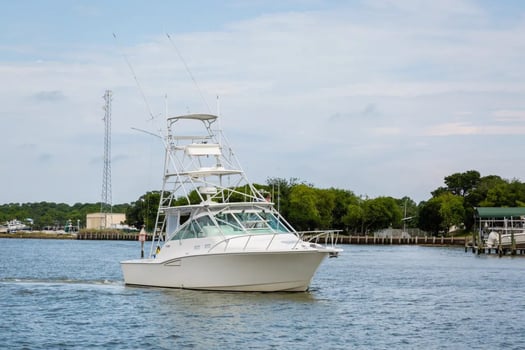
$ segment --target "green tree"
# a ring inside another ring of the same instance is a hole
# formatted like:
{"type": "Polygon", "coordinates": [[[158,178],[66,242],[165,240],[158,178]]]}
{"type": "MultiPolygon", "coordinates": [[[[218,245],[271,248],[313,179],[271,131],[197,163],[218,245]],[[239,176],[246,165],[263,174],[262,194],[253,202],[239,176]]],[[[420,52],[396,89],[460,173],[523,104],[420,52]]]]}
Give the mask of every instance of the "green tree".
{"type": "Polygon", "coordinates": [[[419,221],[418,225],[421,229],[437,234],[441,232],[447,233],[450,228],[455,225],[458,226],[462,224],[465,216],[465,210],[463,204],[463,199],[461,196],[452,194],[447,192],[440,195],[420,204],[419,213],[419,221]]]}
{"type": "Polygon", "coordinates": [[[476,188],[469,192],[469,194],[464,197],[464,202],[465,216],[464,221],[466,230],[471,230],[475,224],[474,213],[474,207],[485,206],[491,206],[483,203],[487,196],[488,191],[493,187],[506,182],[500,176],[493,175],[481,177],[481,178],[476,188]]]}
{"type": "MultiPolygon", "coordinates": [[[[464,198],[463,205],[463,216],[462,223],[464,223],[466,228],[469,229],[474,225],[474,207],[479,206],[480,202],[485,198],[486,185],[495,178],[482,178],[477,170],[470,170],[463,173],[455,173],[444,178],[444,181],[447,187],[440,187],[432,192],[432,198],[438,198],[448,193],[464,198]]],[[[428,225],[433,226],[433,223],[428,225]]],[[[424,229],[421,225],[420,228],[424,229]]],[[[424,209],[428,210],[429,208],[424,209]]]]}
{"type": "Polygon", "coordinates": [[[345,218],[348,213],[348,209],[351,204],[358,205],[360,200],[352,191],[331,188],[327,190],[334,194],[334,206],[332,212],[332,223],[331,228],[343,230],[350,226],[345,220],[345,218]]]}
{"type": "Polygon", "coordinates": [[[284,218],[289,218],[290,198],[290,194],[293,187],[301,183],[298,178],[291,178],[287,180],[283,178],[267,178],[267,191],[270,193],[272,202],[274,202],[279,211],[284,218]]]}
{"type": "Polygon", "coordinates": [[[508,206],[512,202],[511,199],[510,186],[506,183],[499,183],[488,190],[485,198],[481,201],[480,206],[497,207],[508,206]]]}
{"type": "Polygon", "coordinates": [[[440,209],[440,203],[435,196],[427,201],[424,201],[419,204],[418,217],[418,227],[423,230],[430,232],[435,235],[437,235],[441,227],[441,216],[439,211],[440,209]]]}
{"type": "Polygon", "coordinates": [[[289,200],[289,206],[288,221],[297,229],[302,231],[305,230],[314,230],[319,228],[321,224],[321,216],[317,207],[317,195],[315,189],[305,184],[300,184],[292,187],[290,191],[289,200]]]}
{"type": "Polygon", "coordinates": [[[327,189],[316,189],[315,192],[316,199],[315,204],[317,211],[319,214],[319,224],[318,228],[323,229],[328,229],[332,228],[333,218],[333,212],[335,208],[335,203],[336,195],[333,190],[327,189]]]}
{"type": "Polygon", "coordinates": [[[417,227],[417,223],[418,209],[417,204],[409,197],[406,196],[395,201],[403,214],[403,227],[413,228],[417,227]]]}
{"type": "Polygon", "coordinates": [[[126,221],[128,225],[138,228],[145,226],[146,230],[152,232],[154,229],[155,224],[160,200],[160,191],[150,191],[143,195],[136,201],[129,206],[126,211],[126,221]]]}
{"type": "Polygon", "coordinates": [[[380,229],[391,227],[401,227],[402,213],[394,198],[390,197],[376,197],[378,198],[366,200],[363,205],[364,213],[364,224],[366,231],[374,231],[380,229]]]}
{"type": "Polygon", "coordinates": [[[459,226],[463,224],[465,214],[465,210],[463,204],[463,197],[447,193],[437,197],[440,206],[439,210],[439,214],[441,218],[441,228],[444,232],[448,232],[452,226],[459,226]]]}
{"type": "Polygon", "coordinates": [[[477,187],[480,181],[480,173],[475,170],[470,170],[463,173],[455,173],[446,177],[445,177],[444,181],[448,189],[452,194],[457,195],[463,197],[467,196],[469,193],[477,187]]]}
{"type": "Polygon", "coordinates": [[[358,232],[363,233],[364,227],[364,210],[360,204],[356,204],[352,203],[347,206],[347,210],[345,215],[343,216],[342,220],[349,232],[357,233],[358,232]]]}

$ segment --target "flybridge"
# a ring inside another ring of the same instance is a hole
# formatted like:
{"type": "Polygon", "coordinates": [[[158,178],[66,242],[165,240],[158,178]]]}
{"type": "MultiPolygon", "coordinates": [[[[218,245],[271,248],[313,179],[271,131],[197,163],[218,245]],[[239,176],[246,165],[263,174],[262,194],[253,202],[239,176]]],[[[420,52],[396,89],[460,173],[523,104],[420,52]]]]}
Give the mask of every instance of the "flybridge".
{"type": "Polygon", "coordinates": [[[210,114],[190,114],[186,115],[174,116],[167,118],[169,124],[171,121],[175,121],[183,119],[195,120],[208,121],[215,121],[218,117],[218,116],[210,114]]]}
{"type": "MultiPolygon", "coordinates": [[[[248,180],[232,150],[216,123],[218,116],[210,114],[187,114],[186,115],[167,117],[167,134],[165,138],[165,162],[160,211],[157,220],[157,232],[165,232],[165,213],[173,211],[172,207],[174,202],[180,202],[180,198],[185,198],[187,204],[195,203],[195,195],[199,198],[199,203],[227,203],[232,201],[239,202],[264,202],[265,198],[248,180]]],[[[162,239],[165,233],[156,235],[156,239],[162,239]]]]}

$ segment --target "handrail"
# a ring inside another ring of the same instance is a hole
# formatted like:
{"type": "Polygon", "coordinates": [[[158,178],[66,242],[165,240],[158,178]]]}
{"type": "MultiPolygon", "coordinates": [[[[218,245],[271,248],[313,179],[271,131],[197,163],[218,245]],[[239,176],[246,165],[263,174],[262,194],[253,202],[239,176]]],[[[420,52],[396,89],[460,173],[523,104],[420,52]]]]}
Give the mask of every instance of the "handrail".
{"type": "MultiPolygon", "coordinates": [[[[324,244],[333,248],[334,248],[339,239],[339,234],[343,230],[326,230],[322,231],[305,231],[295,232],[298,241],[293,245],[292,249],[295,249],[300,242],[311,242],[317,244],[324,238],[324,244]],[[309,238],[309,234],[315,234],[309,238]]],[[[242,249],[245,252],[249,244],[253,237],[269,236],[271,234],[243,234],[241,235],[236,235],[231,237],[227,237],[217,242],[211,247],[208,250],[209,253],[221,245],[225,244],[224,250],[225,252],[228,248],[230,241],[244,238],[248,238],[242,249]]],[[[269,250],[276,236],[282,233],[274,232],[271,237],[265,249],[267,251],[269,250]]]]}
{"type": "Polygon", "coordinates": [[[308,242],[312,242],[318,244],[319,240],[324,238],[324,244],[334,248],[339,239],[339,233],[344,230],[317,230],[315,231],[300,231],[296,232],[299,234],[301,240],[308,242]],[[309,236],[312,235],[314,236],[309,236]]]}
{"type": "MultiPolygon", "coordinates": [[[[230,237],[225,238],[217,242],[211,247],[209,248],[208,253],[209,253],[220,245],[224,243],[225,243],[225,246],[224,251],[226,251],[230,242],[231,241],[235,239],[245,238],[247,237],[248,238],[246,243],[245,243],[242,251],[246,251],[248,244],[253,236],[268,236],[269,234],[262,235],[260,234],[244,234],[242,235],[237,235],[230,237]]],[[[270,243],[266,246],[266,250],[268,250],[276,235],[281,234],[276,232],[272,234],[272,238],[270,239],[270,243]]]]}
{"type": "Polygon", "coordinates": [[[274,239],[276,235],[276,233],[274,233],[271,239],[266,248],[266,250],[268,250],[274,239]]]}
{"type": "Polygon", "coordinates": [[[243,251],[245,251],[248,244],[251,239],[251,237],[254,235],[250,235],[249,237],[248,235],[248,238],[243,248],[243,251]]]}

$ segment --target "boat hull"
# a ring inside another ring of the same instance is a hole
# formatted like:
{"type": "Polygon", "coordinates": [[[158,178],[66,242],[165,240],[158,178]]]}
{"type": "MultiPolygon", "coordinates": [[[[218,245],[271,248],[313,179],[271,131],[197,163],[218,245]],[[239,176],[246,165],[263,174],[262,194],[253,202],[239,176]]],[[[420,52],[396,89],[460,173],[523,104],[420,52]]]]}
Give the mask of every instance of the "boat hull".
{"type": "Polygon", "coordinates": [[[162,261],[156,259],[140,259],[121,262],[125,284],[132,285],[208,290],[229,291],[252,291],[265,292],[288,291],[306,291],[316,270],[322,261],[331,251],[310,250],[308,251],[252,252],[197,255],[176,258],[162,261]]]}
{"type": "MultiPolygon", "coordinates": [[[[512,235],[507,233],[508,234],[501,234],[501,243],[500,238],[498,233],[493,231],[489,235],[486,244],[488,248],[496,248],[501,244],[502,247],[512,247],[512,235]]],[[[525,247],[525,232],[518,232],[514,234],[514,242],[517,247],[525,247]]]]}

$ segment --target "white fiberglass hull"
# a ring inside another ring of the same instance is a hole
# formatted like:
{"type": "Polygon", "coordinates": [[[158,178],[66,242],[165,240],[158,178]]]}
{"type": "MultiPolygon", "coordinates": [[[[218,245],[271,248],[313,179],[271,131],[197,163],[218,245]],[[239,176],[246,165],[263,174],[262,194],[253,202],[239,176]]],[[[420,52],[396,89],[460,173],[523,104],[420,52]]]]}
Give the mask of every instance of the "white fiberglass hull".
{"type": "MultiPolygon", "coordinates": [[[[486,243],[488,248],[495,248],[499,246],[500,242],[498,233],[494,232],[491,232],[488,238],[486,243]]],[[[501,234],[501,247],[510,247],[512,243],[512,235],[508,233],[506,234],[501,234]]],[[[525,232],[514,233],[514,241],[517,246],[521,246],[525,245],[525,232]]]]}
{"type": "Polygon", "coordinates": [[[206,290],[275,292],[280,291],[306,291],[315,272],[322,261],[332,250],[289,251],[275,252],[249,252],[213,254],[187,256],[163,261],[158,259],[139,259],[120,262],[126,284],[135,285],[206,290]]]}

